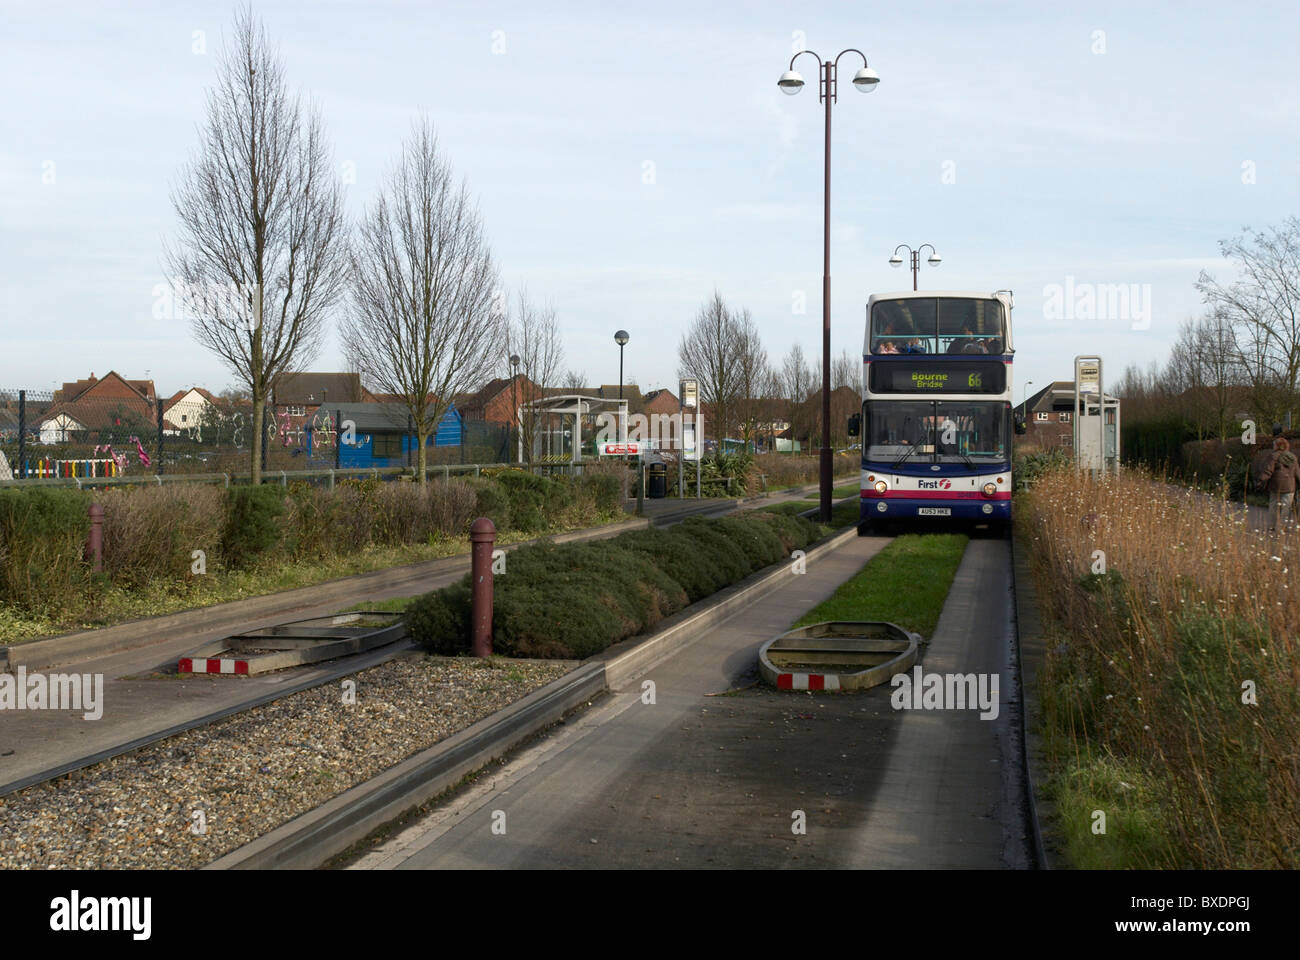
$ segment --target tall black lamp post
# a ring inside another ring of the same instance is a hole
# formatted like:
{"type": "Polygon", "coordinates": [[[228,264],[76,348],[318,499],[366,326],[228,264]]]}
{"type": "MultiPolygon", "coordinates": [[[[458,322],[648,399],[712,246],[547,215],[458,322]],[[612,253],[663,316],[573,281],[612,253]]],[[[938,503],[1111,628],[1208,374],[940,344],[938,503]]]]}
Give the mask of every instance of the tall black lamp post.
{"type": "Polygon", "coordinates": [[[837,55],[835,59],[822,61],[813,51],[801,51],[792,57],[788,69],[779,79],[778,85],[786,94],[797,94],[804,84],[802,76],[793,69],[794,61],[804,54],[812,55],[818,60],[820,72],[819,99],[825,106],[824,164],[824,261],[823,284],[823,372],[822,395],[822,448],[820,454],[820,518],[824,523],[831,520],[832,478],[832,456],[830,426],[830,273],[831,108],[837,97],[837,67],[839,58],[846,53],[854,53],[863,58],[863,65],[852,78],[853,85],[861,92],[872,92],[879,83],[879,75],[868,66],[865,53],[850,47],[837,55]]]}

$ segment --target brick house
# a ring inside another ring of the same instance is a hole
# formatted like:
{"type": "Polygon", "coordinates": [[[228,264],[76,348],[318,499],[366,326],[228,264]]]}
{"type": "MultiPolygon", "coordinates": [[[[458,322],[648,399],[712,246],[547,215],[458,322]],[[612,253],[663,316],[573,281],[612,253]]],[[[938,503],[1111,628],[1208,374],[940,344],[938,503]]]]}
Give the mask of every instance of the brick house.
{"type": "Polygon", "coordinates": [[[153,380],[127,380],[113,370],[103,378],[97,378],[92,372],[88,378],[64,383],[60,389],[54,391],[50,408],[42,417],[39,424],[40,441],[45,444],[106,439],[124,431],[143,433],[156,428],[157,398],[153,380]]]}
{"type": "Polygon", "coordinates": [[[1045,450],[1060,448],[1073,451],[1074,381],[1055,381],[1015,407],[1015,413],[1023,418],[1026,424],[1026,434],[1014,438],[1017,445],[1039,447],[1045,450]]]}
{"type": "Polygon", "coordinates": [[[464,421],[479,420],[498,425],[513,428],[516,423],[515,406],[543,397],[548,393],[521,373],[511,378],[494,378],[474,393],[461,395],[455,398],[455,405],[464,421]]]}
{"type": "Polygon", "coordinates": [[[277,435],[287,435],[289,445],[304,446],[307,426],[323,404],[372,402],[375,398],[362,387],[359,372],[300,372],[283,374],[274,387],[267,408],[268,417],[274,416],[277,435]]]}

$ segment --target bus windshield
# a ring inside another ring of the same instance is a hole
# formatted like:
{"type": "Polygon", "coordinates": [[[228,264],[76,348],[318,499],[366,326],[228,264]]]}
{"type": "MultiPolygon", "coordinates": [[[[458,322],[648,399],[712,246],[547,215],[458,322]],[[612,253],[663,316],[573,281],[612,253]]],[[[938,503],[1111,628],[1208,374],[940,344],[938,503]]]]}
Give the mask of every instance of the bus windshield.
{"type": "Polygon", "coordinates": [[[863,408],[864,462],[897,466],[928,464],[976,464],[1005,463],[1008,459],[1008,405],[1003,401],[890,401],[868,401],[863,408]]]}
{"type": "Polygon", "coordinates": [[[870,351],[875,354],[1002,354],[1005,350],[1005,332],[1002,304],[997,299],[949,297],[924,297],[877,301],[872,306],[870,351]]]}

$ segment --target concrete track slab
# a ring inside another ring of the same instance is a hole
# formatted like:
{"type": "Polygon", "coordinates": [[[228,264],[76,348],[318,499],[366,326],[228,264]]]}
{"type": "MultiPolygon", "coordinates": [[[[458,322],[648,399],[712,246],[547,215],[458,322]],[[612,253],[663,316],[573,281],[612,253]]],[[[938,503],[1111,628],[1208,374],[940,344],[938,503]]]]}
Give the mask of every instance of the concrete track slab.
{"type": "MultiPolygon", "coordinates": [[[[348,658],[261,676],[176,676],[176,659],[205,644],[239,632],[288,621],[329,615],[350,604],[409,596],[455,583],[468,571],[467,557],[432,563],[433,571],[416,579],[407,568],[388,583],[372,574],[359,578],[357,591],[340,599],[335,590],[325,602],[311,602],[311,587],[294,591],[295,601],[241,622],[236,629],[224,622],[216,628],[179,628],[167,632],[164,639],[123,651],[29,672],[104,675],[103,716],[97,720],[85,720],[82,711],[5,711],[0,717],[0,794],[20,781],[61,765],[71,764],[126,743],[270,696],[291,686],[308,686],[344,676],[378,663],[411,645],[403,642],[348,658]]],[[[737,501],[706,502],[708,513],[734,511],[737,501]]],[[[797,492],[760,501],[763,505],[797,497],[797,492]]],[[[194,622],[201,623],[214,608],[194,611],[194,622]]],[[[618,532],[597,529],[587,534],[596,537],[618,532]]]]}
{"type": "Polygon", "coordinates": [[[972,541],[925,661],[927,670],[1002,671],[999,719],[982,722],[974,712],[895,712],[887,686],[858,694],[791,693],[747,686],[755,680],[757,647],[829,594],[888,542],[877,537],[851,541],[758,600],[585,715],[556,730],[465,793],[360,860],[360,868],[991,867],[1028,865],[1014,759],[1017,690],[1013,684],[1009,549],[1004,541],[972,541]],[[795,811],[804,811],[808,833],[796,836],[791,830],[795,811]],[[642,702],[642,681],[654,680],[656,703],[642,702]],[[494,833],[495,810],[504,813],[506,833],[494,833]]]}

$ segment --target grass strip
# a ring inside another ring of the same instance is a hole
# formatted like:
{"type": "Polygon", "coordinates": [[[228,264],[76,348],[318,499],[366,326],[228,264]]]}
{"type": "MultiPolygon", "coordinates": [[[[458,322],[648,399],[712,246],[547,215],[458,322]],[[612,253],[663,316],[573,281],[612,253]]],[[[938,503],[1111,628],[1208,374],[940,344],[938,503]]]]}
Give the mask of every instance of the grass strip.
{"type": "Polygon", "coordinates": [[[962,534],[906,534],[895,539],[864,565],[860,571],[840,586],[832,596],[815,607],[793,624],[791,628],[823,621],[888,621],[928,638],[932,635],[969,538],[962,534]]]}

